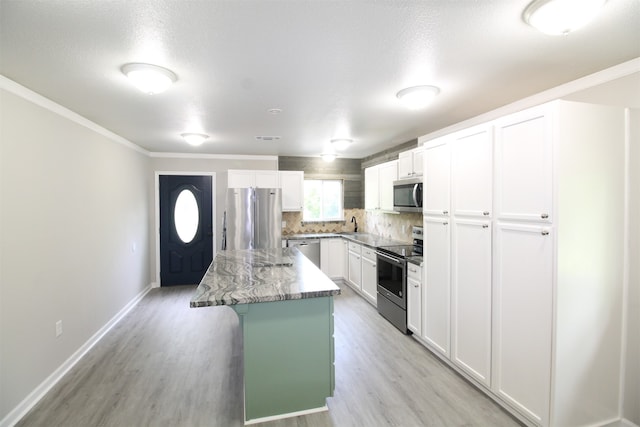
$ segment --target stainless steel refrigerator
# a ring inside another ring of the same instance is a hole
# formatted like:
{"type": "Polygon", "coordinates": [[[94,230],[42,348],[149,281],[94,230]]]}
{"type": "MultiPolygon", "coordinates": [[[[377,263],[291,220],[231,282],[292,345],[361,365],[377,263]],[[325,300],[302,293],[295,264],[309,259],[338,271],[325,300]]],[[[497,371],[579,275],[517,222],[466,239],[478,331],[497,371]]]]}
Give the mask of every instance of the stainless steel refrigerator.
{"type": "Polygon", "coordinates": [[[282,206],[281,189],[247,188],[233,188],[227,190],[225,219],[224,220],[222,249],[251,249],[280,248],[282,233],[282,206]]]}

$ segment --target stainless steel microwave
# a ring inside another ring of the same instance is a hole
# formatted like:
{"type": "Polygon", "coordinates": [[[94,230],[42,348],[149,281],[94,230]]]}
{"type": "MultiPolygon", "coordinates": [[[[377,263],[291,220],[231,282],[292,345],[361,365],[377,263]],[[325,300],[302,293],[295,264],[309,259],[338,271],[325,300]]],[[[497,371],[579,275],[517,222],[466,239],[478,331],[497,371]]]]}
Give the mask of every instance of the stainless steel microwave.
{"type": "Polygon", "coordinates": [[[412,179],[408,179],[398,180],[393,182],[393,206],[394,211],[405,212],[422,212],[422,206],[423,184],[421,178],[414,178],[412,179]]]}

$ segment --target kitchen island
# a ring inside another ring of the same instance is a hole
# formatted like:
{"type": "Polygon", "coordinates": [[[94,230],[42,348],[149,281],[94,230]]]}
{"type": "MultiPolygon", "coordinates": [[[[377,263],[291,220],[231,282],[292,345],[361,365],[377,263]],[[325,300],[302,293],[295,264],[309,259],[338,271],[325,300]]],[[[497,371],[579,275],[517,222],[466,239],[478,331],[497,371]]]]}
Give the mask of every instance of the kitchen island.
{"type": "Polygon", "coordinates": [[[217,254],[198,287],[190,303],[191,307],[230,306],[239,316],[243,333],[244,359],[245,425],[313,412],[327,409],[326,398],[333,395],[334,385],[333,298],[341,290],[310,261],[294,248],[222,251],[217,254]]]}

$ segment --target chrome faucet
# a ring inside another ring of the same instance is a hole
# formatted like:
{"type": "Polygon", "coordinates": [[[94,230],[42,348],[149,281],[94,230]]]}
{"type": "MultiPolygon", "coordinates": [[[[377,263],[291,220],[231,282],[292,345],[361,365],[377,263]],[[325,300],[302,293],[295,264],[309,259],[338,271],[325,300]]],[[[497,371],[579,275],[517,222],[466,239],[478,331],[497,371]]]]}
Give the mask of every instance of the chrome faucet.
{"type": "Polygon", "coordinates": [[[351,223],[355,223],[354,230],[354,232],[357,232],[358,231],[358,227],[357,222],[355,216],[352,216],[351,221],[351,223]]]}

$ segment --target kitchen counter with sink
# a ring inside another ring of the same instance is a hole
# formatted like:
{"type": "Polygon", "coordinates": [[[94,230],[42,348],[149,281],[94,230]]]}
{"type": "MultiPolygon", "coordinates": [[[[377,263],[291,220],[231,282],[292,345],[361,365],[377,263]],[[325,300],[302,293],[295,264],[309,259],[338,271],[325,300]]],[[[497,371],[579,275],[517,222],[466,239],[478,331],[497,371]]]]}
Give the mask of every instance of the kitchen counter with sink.
{"type": "Polygon", "coordinates": [[[329,238],[344,238],[348,240],[368,246],[374,249],[381,246],[405,245],[408,243],[382,237],[374,234],[366,233],[347,232],[343,233],[313,233],[301,234],[283,235],[282,239],[293,240],[318,239],[329,238]]]}
{"type": "Polygon", "coordinates": [[[225,251],[218,252],[191,300],[190,307],[229,306],[238,314],[243,335],[244,349],[244,391],[245,423],[248,424],[323,410],[327,410],[326,398],[333,395],[335,381],[333,327],[333,296],[340,294],[340,289],[309,260],[294,248],[225,251]]]}

